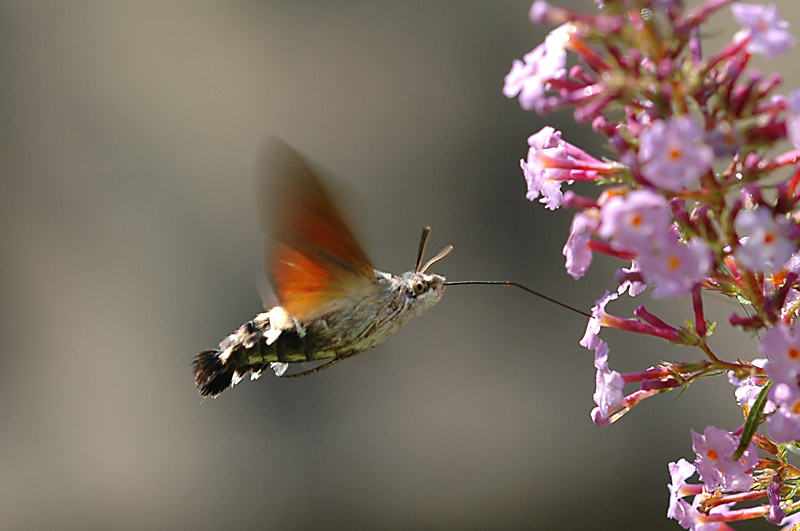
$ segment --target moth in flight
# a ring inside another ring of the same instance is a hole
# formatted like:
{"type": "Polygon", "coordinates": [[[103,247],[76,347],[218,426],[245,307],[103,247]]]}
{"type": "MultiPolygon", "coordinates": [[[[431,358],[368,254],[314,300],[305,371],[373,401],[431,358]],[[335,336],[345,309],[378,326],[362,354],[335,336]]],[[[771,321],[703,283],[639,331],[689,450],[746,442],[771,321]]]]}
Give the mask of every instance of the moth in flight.
{"type": "Polygon", "coordinates": [[[302,376],[316,372],[382,343],[410,319],[439,302],[445,290],[445,277],[427,273],[428,268],[451,252],[452,246],[447,247],[422,266],[422,261],[429,228],[424,228],[414,269],[397,276],[373,268],[305,159],[288,145],[274,140],[267,149],[265,180],[271,190],[266,196],[270,205],[261,211],[262,227],[265,233],[265,263],[267,275],[280,304],[259,314],[222,340],[217,348],[202,351],[194,360],[193,365],[196,385],[201,395],[215,397],[247,376],[256,379],[268,368],[281,377],[302,376]],[[285,371],[291,366],[309,362],[317,364],[313,368],[290,374],[285,371]]]}

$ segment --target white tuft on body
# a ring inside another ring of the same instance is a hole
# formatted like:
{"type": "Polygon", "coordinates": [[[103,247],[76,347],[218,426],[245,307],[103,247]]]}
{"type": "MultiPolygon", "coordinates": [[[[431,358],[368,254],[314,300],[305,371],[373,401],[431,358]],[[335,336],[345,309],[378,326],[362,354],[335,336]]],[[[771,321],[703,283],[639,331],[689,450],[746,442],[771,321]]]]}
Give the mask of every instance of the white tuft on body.
{"type": "Polygon", "coordinates": [[[270,327],[273,329],[285,330],[291,328],[294,320],[289,313],[284,310],[281,306],[275,306],[267,312],[270,322],[270,327]]]}
{"type": "Polygon", "coordinates": [[[219,347],[221,351],[218,356],[219,360],[223,363],[227,362],[228,358],[229,358],[233,351],[233,347],[235,344],[238,336],[234,333],[229,335],[223,339],[220,343],[219,347]]]}
{"type": "Polygon", "coordinates": [[[270,368],[274,371],[276,376],[280,377],[285,373],[288,368],[289,364],[280,362],[270,362],[270,368]]]}
{"type": "Polygon", "coordinates": [[[272,328],[266,331],[265,331],[263,335],[266,340],[266,345],[272,345],[278,338],[281,334],[283,330],[272,328]]]}

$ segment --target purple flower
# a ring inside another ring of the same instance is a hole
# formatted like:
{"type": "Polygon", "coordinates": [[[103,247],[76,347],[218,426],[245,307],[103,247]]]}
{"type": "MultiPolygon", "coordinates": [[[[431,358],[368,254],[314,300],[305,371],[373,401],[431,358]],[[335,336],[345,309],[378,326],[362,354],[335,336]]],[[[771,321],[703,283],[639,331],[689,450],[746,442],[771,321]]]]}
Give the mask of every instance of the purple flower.
{"type": "Polygon", "coordinates": [[[751,473],[758,462],[758,455],[755,447],[751,442],[739,460],[733,460],[732,456],[739,443],[738,438],[729,432],[709,425],[701,436],[692,429],[693,449],[697,456],[695,465],[702,481],[708,488],[728,492],[740,492],[748,489],[755,483],[751,473]]]}
{"type": "Polygon", "coordinates": [[[556,28],[548,34],[544,41],[523,57],[523,61],[515,59],[510,70],[504,80],[503,94],[510,99],[519,95],[519,102],[521,107],[526,110],[535,110],[542,113],[542,105],[545,100],[547,86],[550,81],[556,79],[564,79],[566,75],[566,55],[565,46],[568,41],[569,33],[574,31],[574,27],[568,23],[556,28]]]}
{"type": "Polygon", "coordinates": [[[780,525],[783,526],[780,531],[796,531],[798,530],[794,527],[796,524],[800,524],[800,513],[794,513],[783,520],[780,525]]]}
{"type": "Polygon", "coordinates": [[[666,9],[672,7],[677,7],[679,0],[653,0],[653,4],[652,4],[654,8],[659,8],[666,9]]]}
{"type": "Polygon", "coordinates": [[[781,269],[795,250],[795,247],[789,238],[789,222],[783,217],[774,217],[772,213],[768,208],[763,207],[755,210],[742,210],[736,217],[734,224],[737,233],[741,236],[740,245],[735,248],[734,255],[741,265],[750,270],[757,272],[763,272],[768,265],[774,269],[781,269]]]}
{"type": "MultiPolygon", "coordinates": [[[[765,379],[751,376],[743,380],[738,384],[734,394],[738,405],[741,407],[751,407],[762,391],[765,379]]],[[[770,404],[766,404],[765,407],[765,412],[769,412],[767,410],[770,404]]],[[[774,409],[774,405],[772,405],[772,409],[774,409]]]]}
{"type": "Polygon", "coordinates": [[[794,289],[790,289],[787,295],[780,313],[780,318],[785,319],[791,314],[797,313],[796,312],[797,303],[800,298],[800,292],[794,289]]]}
{"type": "Polygon", "coordinates": [[[667,298],[685,294],[705,278],[712,265],[711,253],[706,243],[698,238],[692,238],[686,246],[674,238],[667,244],[650,254],[643,254],[638,257],[644,279],[648,285],[654,286],[653,296],[657,298],[667,298]]]}
{"type": "Polygon", "coordinates": [[[777,525],[781,523],[786,516],[786,512],[780,506],[781,499],[780,494],[780,490],[782,483],[780,474],[775,474],[767,489],[767,493],[770,506],[768,515],[765,519],[769,522],[777,525]]]}
{"type": "Polygon", "coordinates": [[[630,268],[620,268],[618,274],[618,278],[621,274],[625,279],[620,284],[617,291],[620,295],[624,293],[627,290],[630,297],[636,296],[646,290],[646,284],[636,279],[632,278],[635,274],[641,275],[641,269],[636,260],[633,260],[630,268]]]}
{"type": "Polygon", "coordinates": [[[548,13],[551,8],[550,4],[544,0],[535,0],[532,4],[529,11],[529,18],[531,22],[536,23],[542,23],[546,22],[548,13]]]}
{"type": "MultiPolygon", "coordinates": [[[[743,379],[736,378],[733,371],[728,371],[728,378],[729,382],[736,387],[735,396],[737,403],[740,407],[751,407],[759,395],[767,381],[766,377],[760,376],[749,376],[743,379]]],[[[754,366],[763,368],[768,361],[762,357],[751,361],[754,366]]],[[[768,414],[775,409],[774,403],[768,400],[764,408],[764,413],[768,414]]]]}
{"type": "MultiPolygon", "coordinates": [[[[528,138],[529,149],[526,161],[519,161],[528,187],[526,198],[532,202],[544,192],[549,193],[550,202],[560,204],[562,197],[560,189],[561,180],[567,180],[571,184],[568,171],[552,167],[552,157],[560,155],[565,142],[561,138],[561,132],[547,125],[528,138]],[[558,188],[555,190],[547,184],[554,182],[558,183],[558,188]]],[[[540,201],[545,202],[548,196],[544,196],[540,201]]]]}
{"type": "Polygon", "coordinates": [[[640,134],[640,149],[638,155],[639,161],[642,165],[641,173],[653,185],[664,190],[678,191],[697,182],[700,176],[709,170],[714,159],[713,149],[702,142],[702,131],[689,115],[669,120],[657,120],[640,134]]]}
{"type": "Polygon", "coordinates": [[[532,201],[541,195],[540,202],[544,203],[548,209],[555,210],[561,205],[563,198],[561,187],[563,182],[570,184],[575,180],[587,181],[596,179],[599,172],[610,172],[616,167],[612,164],[600,161],[579,148],[561,139],[561,132],[547,126],[528,138],[529,149],[527,159],[519,161],[528,187],[526,198],[532,201]]]}
{"type": "Polygon", "coordinates": [[[788,97],[787,100],[788,115],[786,119],[786,126],[788,138],[796,148],[800,148],[800,87],[791,92],[788,97]]]}
{"type": "Polygon", "coordinates": [[[731,6],[733,14],[737,21],[745,27],[744,38],[750,38],[745,50],[752,54],[764,54],[768,59],[787,51],[793,46],[794,40],[788,30],[788,23],[778,18],[776,7],[773,3],[767,6],[752,4],[736,3],[731,6]]]}
{"type": "Polygon", "coordinates": [[[601,237],[609,239],[613,248],[634,253],[648,252],[665,239],[670,237],[669,229],[671,217],[666,200],[659,194],[647,189],[632,190],[623,196],[615,195],[603,204],[601,212],[601,224],[598,232],[601,237]]]}
{"type": "Polygon", "coordinates": [[[768,360],[764,367],[766,374],[775,382],[797,386],[800,373],[800,320],[797,320],[792,330],[785,323],[779,323],[771,329],[764,333],[759,349],[761,353],[767,356],[768,360]]]}
{"type": "Polygon", "coordinates": [[[778,408],[767,418],[767,429],[776,442],[782,443],[800,440],[800,390],[797,386],[784,383],[776,383],[769,393],[771,399],[778,408]]]}
{"type": "Polygon", "coordinates": [[[592,309],[592,316],[587,324],[585,334],[579,344],[590,350],[595,350],[601,341],[598,336],[602,326],[603,319],[606,313],[605,308],[609,302],[618,298],[618,294],[606,291],[604,296],[596,302],[592,309]]]}
{"type": "Polygon", "coordinates": [[[608,345],[600,339],[595,351],[596,388],[592,398],[597,406],[592,412],[591,416],[594,422],[599,425],[604,425],[609,417],[609,413],[622,404],[624,397],[622,390],[625,384],[622,375],[616,371],[610,370],[608,366],[608,345]]]}
{"type": "Polygon", "coordinates": [[[679,500],[695,489],[687,489],[686,480],[694,474],[696,470],[695,466],[684,459],[681,459],[677,462],[672,462],[668,465],[671,478],[671,481],[668,487],[670,494],[670,500],[667,514],[668,518],[677,518],[678,513],[683,511],[684,508],[679,506],[679,500]]]}
{"type": "Polygon", "coordinates": [[[598,218],[596,209],[590,209],[576,214],[573,218],[568,239],[563,248],[562,253],[566,258],[565,267],[568,273],[576,280],[582,277],[588,269],[591,264],[593,256],[591,250],[587,245],[596,231],[600,222],[598,218]]]}
{"type": "Polygon", "coordinates": [[[723,513],[729,509],[730,504],[725,504],[717,506],[710,510],[708,516],[697,509],[705,496],[696,494],[691,505],[683,499],[678,500],[675,507],[674,517],[683,528],[695,531],[718,531],[731,528],[726,526],[717,519],[709,517],[712,515],[723,513]]]}
{"type": "MultiPolygon", "coordinates": [[[[800,252],[795,252],[790,257],[783,265],[781,269],[773,271],[771,275],[765,275],[763,281],[763,287],[765,296],[772,297],[778,296],[780,290],[784,289],[787,282],[791,285],[795,284],[796,275],[800,275],[800,252]]],[[[796,313],[798,300],[800,300],[800,292],[794,288],[790,288],[785,293],[779,315],[780,319],[784,321],[792,321],[791,317],[796,313]]]]}

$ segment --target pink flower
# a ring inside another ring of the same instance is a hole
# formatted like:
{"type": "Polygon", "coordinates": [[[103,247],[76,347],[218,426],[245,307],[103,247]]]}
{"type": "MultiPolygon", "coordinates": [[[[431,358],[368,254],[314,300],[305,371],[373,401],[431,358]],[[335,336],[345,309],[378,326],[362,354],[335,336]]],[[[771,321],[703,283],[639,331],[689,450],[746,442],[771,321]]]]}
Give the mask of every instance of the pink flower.
{"type": "Polygon", "coordinates": [[[671,462],[668,466],[670,473],[671,481],[668,487],[670,494],[670,501],[667,513],[668,518],[676,518],[678,513],[685,509],[679,506],[679,500],[687,495],[694,494],[699,494],[699,492],[695,492],[700,485],[688,485],[685,480],[695,474],[696,467],[684,459],[681,459],[677,462],[671,462]]]}
{"type": "Polygon", "coordinates": [[[767,356],[768,360],[764,367],[766,373],[775,383],[785,383],[797,386],[800,375],[800,320],[797,320],[791,330],[785,323],[779,323],[771,329],[764,333],[759,349],[761,353],[767,356]]]}
{"type": "Polygon", "coordinates": [[[778,18],[776,7],[773,3],[767,6],[754,4],[736,3],[731,6],[733,14],[737,21],[745,27],[744,34],[737,34],[737,38],[745,38],[750,39],[745,49],[752,54],[764,54],[768,59],[787,51],[793,46],[794,40],[788,30],[788,23],[778,18]]]}
{"type": "Polygon", "coordinates": [[[622,390],[625,384],[623,377],[619,372],[610,370],[608,366],[608,345],[604,341],[600,340],[595,350],[596,388],[593,395],[593,399],[597,406],[591,413],[591,417],[596,424],[603,425],[609,418],[609,413],[612,412],[623,403],[624,397],[622,390]]]}
{"type": "Polygon", "coordinates": [[[503,94],[510,99],[519,95],[519,102],[521,107],[526,110],[535,110],[541,113],[548,83],[555,79],[564,79],[566,75],[566,57],[565,46],[568,41],[569,33],[575,29],[570,23],[562,25],[550,32],[544,41],[523,57],[523,61],[515,59],[509,72],[505,77],[504,81],[503,94]]]}
{"type": "Polygon", "coordinates": [[[775,411],[767,418],[767,429],[776,442],[783,443],[800,440],[800,390],[797,386],[784,383],[778,383],[770,390],[769,395],[771,399],[777,407],[775,411]]]}
{"type": "Polygon", "coordinates": [[[591,350],[595,350],[601,341],[598,336],[602,326],[603,320],[606,315],[605,308],[609,302],[618,298],[618,294],[606,291],[604,296],[596,302],[592,309],[592,317],[588,322],[584,337],[580,340],[580,345],[591,350]]]}
{"type": "Polygon", "coordinates": [[[588,349],[595,350],[600,342],[598,335],[602,327],[608,327],[660,337],[674,343],[678,343],[682,340],[679,331],[663,322],[653,324],[635,319],[624,319],[607,313],[605,308],[609,302],[618,298],[620,294],[606,291],[603,297],[596,302],[592,309],[592,316],[588,321],[585,333],[579,344],[588,349]]]}
{"type": "MultiPolygon", "coordinates": [[[[561,138],[561,132],[547,125],[528,138],[529,151],[528,152],[527,161],[519,161],[528,187],[526,198],[531,201],[539,197],[548,182],[558,179],[559,187],[556,195],[560,197],[560,180],[566,180],[570,183],[568,171],[551,168],[553,155],[560,155],[561,147],[566,143],[561,138]]],[[[549,188],[547,192],[554,193],[549,188]]],[[[552,200],[558,200],[555,195],[552,200]]]]}
{"type": "Polygon", "coordinates": [[[546,22],[547,18],[547,15],[551,8],[550,4],[544,0],[535,0],[531,6],[529,10],[529,19],[534,23],[540,24],[546,22]]]}
{"type": "Polygon", "coordinates": [[[740,244],[733,252],[738,262],[747,269],[757,272],[763,272],[767,266],[780,270],[795,250],[795,246],[789,239],[789,223],[784,217],[774,217],[771,211],[764,206],[755,210],[742,210],[736,217],[734,224],[735,229],[741,237],[740,244]]]}
{"type": "MultiPolygon", "coordinates": [[[[740,407],[751,407],[761,392],[764,386],[767,382],[767,378],[760,376],[749,376],[743,379],[736,378],[733,371],[728,371],[728,378],[730,384],[736,386],[735,395],[737,403],[740,407]]],[[[767,360],[762,358],[758,358],[751,361],[754,366],[763,368],[766,364],[767,360]]],[[[763,411],[768,414],[776,408],[771,401],[767,401],[763,411]]]]}
{"type": "Polygon", "coordinates": [[[800,524],[800,513],[795,513],[785,518],[780,524],[784,527],[781,527],[780,531],[797,531],[796,524],[800,524]]]}
{"type": "Polygon", "coordinates": [[[710,510],[708,515],[701,513],[698,509],[703,498],[703,495],[696,495],[693,500],[692,505],[682,499],[677,500],[673,514],[673,516],[682,527],[694,531],[720,531],[733,529],[719,519],[726,516],[730,504],[719,505],[710,510]]]}
{"type": "Polygon", "coordinates": [[[789,139],[796,148],[800,148],[800,88],[791,92],[788,97],[787,100],[788,115],[786,119],[786,123],[787,135],[789,139]]]}
{"type": "Polygon", "coordinates": [[[643,176],[654,186],[669,191],[678,191],[697,182],[700,176],[710,169],[714,156],[712,148],[702,142],[702,131],[689,115],[669,120],[656,120],[649,128],[644,130],[640,136],[639,162],[643,165],[641,171],[643,176]]]}
{"type": "Polygon", "coordinates": [[[692,429],[693,448],[697,456],[695,465],[703,483],[709,488],[726,492],[740,492],[748,489],[755,483],[751,473],[758,462],[758,455],[755,447],[751,442],[740,459],[734,461],[732,457],[739,443],[738,438],[729,432],[709,425],[701,436],[692,429]]]}
{"type": "Polygon", "coordinates": [[[600,223],[597,214],[596,209],[590,209],[576,214],[573,218],[568,239],[563,248],[562,253],[566,258],[565,267],[568,273],[576,280],[582,277],[588,269],[591,264],[593,256],[591,249],[587,245],[596,231],[600,223]]]}
{"type": "Polygon", "coordinates": [[[601,212],[602,220],[598,233],[601,237],[609,239],[613,248],[634,253],[648,252],[664,240],[671,237],[669,230],[671,218],[667,203],[663,196],[647,189],[632,190],[623,196],[619,195],[613,196],[603,204],[601,212]]]}
{"type": "Polygon", "coordinates": [[[641,282],[641,270],[636,260],[633,260],[630,268],[620,268],[617,275],[618,282],[622,279],[618,287],[617,291],[620,295],[627,291],[628,291],[629,296],[634,297],[645,291],[647,287],[645,283],[641,282]]]}
{"type": "Polygon", "coordinates": [[[786,516],[786,512],[780,506],[781,499],[780,494],[780,490],[782,482],[779,474],[775,474],[767,489],[768,498],[770,506],[768,515],[765,519],[769,522],[777,525],[781,523],[786,516]]]}
{"type": "Polygon", "coordinates": [[[667,298],[686,294],[706,277],[712,265],[711,253],[706,243],[698,238],[693,238],[685,245],[680,242],[673,236],[672,240],[661,248],[654,251],[650,254],[641,254],[638,259],[644,279],[648,285],[654,286],[653,296],[659,298],[667,298]]]}
{"type": "Polygon", "coordinates": [[[579,148],[561,139],[561,132],[547,126],[528,138],[529,149],[527,159],[519,161],[528,187],[526,198],[532,201],[542,195],[540,201],[552,210],[558,209],[563,200],[561,186],[563,182],[570,184],[575,180],[584,181],[596,180],[598,173],[609,173],[615,169],[614,165],[600,161],[579,148]]]}

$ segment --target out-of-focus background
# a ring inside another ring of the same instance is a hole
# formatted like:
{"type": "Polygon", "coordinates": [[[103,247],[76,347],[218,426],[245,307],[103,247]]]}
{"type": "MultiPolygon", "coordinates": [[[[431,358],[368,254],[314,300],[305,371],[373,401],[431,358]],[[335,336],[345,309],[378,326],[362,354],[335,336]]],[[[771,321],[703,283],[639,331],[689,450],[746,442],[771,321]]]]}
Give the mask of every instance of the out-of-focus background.
{"type": "MultiPolygon", "coordinates": [[[[611,284],[618,262],[599,258],[583,282],[575,282],[564,273],[561,252],[572,214],[528,202],[518,165],[529,135],[549,123],[595,155],[608,155],[586,125],[573,125],[569,112],[542,119],[501,96],[501,86],[511,62],[539,43],[547,30],[527,22],[528,1],[134,2],[18,0],[0,3],[0,232],[3,238],[0,392],[0,513],[4,529],[370,529],[676,529],[666,518],[668,461],[692,457],[690,429],[737,426],[741,419],[728,384],[721,379],[647,401],[614,426],[598,428],[589,421],[594,385],[593,354],[578,346],[586,320],[514,289],[451,287],[440,305],[412,322],[377,349],[308,379],[246,381],[217,399],[201,401],[194,387],[190,359],[260,311],[261,249],[253,187],[259,152],[269,134],[283,137],[343,182],[345,212],[375,267],[397,273],[412,267],[421,226],[432,225],[431,253],[451,242],[456,251],[433,269],[453,279],[508,279],[522,282],[587,310],[611,284]]],[[[667,347],[661,341],[605,331],[613,369],[634,372],[665,359],[695,359],[699,353],[667,347]]],[[[722,326],[714,348],[731,358],[754,356],[753,346],[726,334],[725,321],[735,305],[710,304],[722,326]]],[[[613,306],[622,315],[640,303],[680,326],[689,302],[655,303],[646,298],[613,306]]],[[[778,2],[783,17],[800,28],[795,2],[778,2]]],[[[733,32],[728,12],[718,16],[719,44],[733,32]]],[[[594,2],[555,2],[592,11],[594,2]]],[[[798,61],[796,53],[764,68],[798,61]]],[[[798,85],[794,71],[786,89],[798,85]]]]}

